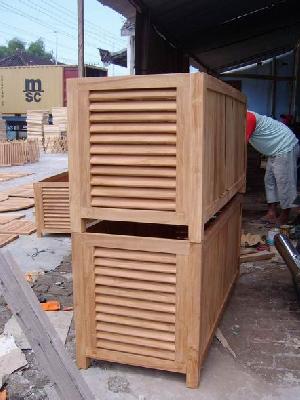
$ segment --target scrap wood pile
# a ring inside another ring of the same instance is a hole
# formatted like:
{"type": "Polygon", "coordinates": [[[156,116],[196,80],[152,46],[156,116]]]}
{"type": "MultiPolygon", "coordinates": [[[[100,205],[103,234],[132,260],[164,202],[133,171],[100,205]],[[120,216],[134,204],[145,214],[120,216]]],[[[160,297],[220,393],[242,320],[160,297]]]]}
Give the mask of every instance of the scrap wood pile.
{"type": "Polygon", "coordinates": [[[52,109],[52,117],[53,125],[44,125],[44,148],[45,152],[54,153],[60,153],[67,152],[67,107],[57,107],[52,109]]]}
{"type": "MultiPolygon", "coordinates": [[[[15,213],[11,213],[11,211],[15,211],[30,208],[34,206],[34,199],[33,184],[27,184],[0,192],[0,248],[15,240],[21,235],[28,235],[36,231],[35,225],[32,221],[24,219],[24,214],[15,213]]],[[[13,173],[11,174],[0,174],[0,179],[7,180],[23,176],[29,174],[21,174],[13,173]]]]}
{"type": "Polygon", "coordinates": [[[252,262],[265,260],[270,259],[275,255],[273,251],[270,251],[270,247],[266,244],[264,239],[261,235],[248,233],[242,233],[241,238],[240,262],[252,262]]]}
{"type": "Polygon", "coordinates": [[[23,165],[27,163],[31,163],[39,161],[40,156],[39,145],[38,139],[34,138],[30,138],[25,141],[24,140],[10,141],[0,141],[0,166],[23,165]]]}

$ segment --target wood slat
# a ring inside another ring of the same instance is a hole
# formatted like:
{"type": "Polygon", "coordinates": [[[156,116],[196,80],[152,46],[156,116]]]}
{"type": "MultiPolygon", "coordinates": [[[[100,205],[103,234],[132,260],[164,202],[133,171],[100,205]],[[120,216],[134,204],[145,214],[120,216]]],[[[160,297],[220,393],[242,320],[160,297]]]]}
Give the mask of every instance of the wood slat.
{"type": "Polygon", "coordinates": [[[97,338],[122,343],[137,345],[139,346],[155,348],[163,350],[175,351],[175,346],[173,343],[155,340],[146,338],[134,337],[135,336],[122,335],[115,333],[97,332],[96,335],[97,338]]]}
{"type": "Polygon", "coordinates": [[[126,187],[133,187],[164,188],[170,188],[174,189],[176,186],[176,180],[171,178],[139,177],[134,177],[112,176],[95,176],[93,175],[91,179],[91,184],[94,185],[126,187]]]}
{"type": "Polygon", "coordinates": [[[106,112],[91,112],[89,118],[91,122],[144,122],[142,123],[149,122],[155,122],[159,123],[164,122],[176,122],[177,119],[176,112],[125,112],[127,113],[122,112],[118,113],[118,112],[109,113],[111,112],[104,113],[106,112]]]}
{"type": "Polygon", "coordinates": [[[97,342],[97,347],[103,349],[118,351],[124,353],[143,355],[147,356],[156,357],[160,359],[173,360],[175,359],[175,353],[165,350],[160,350],[162,349],[157,350],[153,348],[148,348],[140,346],[118,343],[109,340],[99,339],[97,342]]]}
{"type": "Polygon", "coordinates": [[[134,90],[100,91],[91,91],[89,95],[89,100],[92,102],[105,101],[105,102],[114,100],[119,101],[119,100],[146,99],[176,99],[176,88],[173,89],[157,89],[159,90],[154,89],[134,90]]]}
{"type": "Polygon", "coordinates": [[[176,276],[172,274],[161,273],[157,273],[146,271],[133,271],[129,269],[119,268],[104,267],[95,267],[95,276],[102,276],[117,277],[136,280],[142,280],[154,282],[167,283],[171,283],[176,284],[176,276]]]}
{"type": "Polygon", "coordinates": [[[95,103],[90,104],[89,109],[91,111],[134,111],[132,112],[141,111],[176,111],[176,101],[142,101],[144,102],[134,101],[129,102],[115,101],[117,102],[95,103]]]}
{"type": "Polygon", "coordinates": [[[120,208],[132,209],[147,210],[175,211],[176,208],[175,201],[165,200],[161,200],[155,199],[155,200],[127,198],[120,198],[120,199],[109,197],[93,197],[90,205],[97,207],[120,208]]]}
{"type": "Polygon", "coordinates": [[[125,198],[123,197],[132,198],[159,199],[166,199],[175,200],[176,196],[175,190],[169,189],[140,188],[126,188],[103,186],[97,186],[92,188],[91,193],[92,197],[118,197],[125,198]]]}
{"type": "Polygon", "coordinates": [[[128,166],[135,166],[139,165],[143,167],[150,166],[160,167],[161,166],[172,167],[176,167],[176,157],[172,156],[145,156],[133,155],[129,156],[121,155],[123,156],[113,155],[94,155],[90,157],[90,161],[91,165],[110,165],[115,166],[113,165],[128,166]]]}
{"type": "MultiPolygon", "coordinates": [[[[90,132],[93,133],[102,133],[100,132],[107,133],[151,133],[155,136],[159,136],[153,134],[158,133],[166,133],[170,134],[172,133],[176,133],[176,124],[172,123],[162,123],[158,124],[146,123],[148,124],[140,123],[123,123],[121,124],[117,123],[111,124],[105,123],[107,124],[90,124],[90,132]]],[[[91,136],[96,136],[95,134],[91,136]]]]}
{"type": "Polygon", "coordinates": [[[175,324],[175,313],[167,313],[163,312],[151,311],[143,309],[144,310],[133,308],[128,307],[121,305],[117,306],[108,304],[98,303],[96,305],[96,312],[99,312],[101,314],[108,314],[116,316],[116,315],[135,318],[139,320],[141,319],[150,321],[154,321],[166,323],[171,324],[175,324]]]}
{"type": "Polygon", "coordinates": [[[102,322],[97,322],[96,327],[97,331],[104,332],[118,333],[131,336],[142,337],[170,342],[175,343],[175,334],[166,332],[147,329],[135,327],[130,327],[119,324],[114,324],[102,322]]]}
{"type": "Polygon", "coordinates": [[[173,313],[175,312],[175,298],[174,294],[167,293],[151,292],[141,290],[127,289],[117,288],[100,285],[95,285],[95,294],[101,294],[100,298],[96,296],[96,302],[99,302],[101,300],[102,303],[106,302],[108,304],[121,305],[129,307],[138,308],[148,310],[153,310],[162,312],[173,313]]]}
{"type": "Polygon", "coordinates": [[[94,164],[91,168],[91,175],[105,175],[128,176],[161,177],[165,177],[176,178],[176,168],[170,168],[164,167],[166,168],[156,167],[131,167],[121,166],[123,167],[117,166],[94,166],[94,164]]]}
{"type": "Polygon", "coordinates": [[[104,267],[121,268],[134,270],[147,271],[163,273],[174,274],[176,273],[176,265],[174,264],[157,263],[141,261],[123,260],[117,259],[103,258],[95,257],[94,260],[95,266],[104,267]]]}
{"type": "Polygon", "coordinates": [[[102,155],[134,155],[139,154],[140,156],[145,155],[176,155],[176,145],[157,145],[153,144],[149,145],[140,145],[136,144],[130,145],[108,145],[110,144],[96,145],[95,144],[90,146],[90,154],[93,155],[101,154],[102,155]]]}
{"type": "Polygon", "coordinates": [[[93,144],[97,143],[110,144],[137,144],[135,145],[142,144],[176,144],[176,134],[147,134],[145,133],[141,134],[123,133],[121,134],[92,134],[90,137],[90,142],[93,144]]]}
{"type": "Polygon", "coordinates": [[[94,253],[94,257],[117,258],[123,260],[127,260],[146,261],[156,263],[154,262],[174,264],[176,263],[176,254],[170,254],[159,252],[151,252],[132,250],[124,249],[106,248],[96,247],[94,253]]]}
{"type": "Polygon", "coordinates": [[[134,281],[130,279],[119,278],[117,277],[97,276],[95,279],[95,283],[99,285],[109,286],[116,287],[132,289],[137,289],[142,290],[159,292],[168,293],[175,293],[176,291],[174,284],[161,283],[144,281],[134,281]]]}
{"type": "MultiPolygon", "coordinates": [[[[139,310],[149,310],[169,313],[170,314],[175,314],[175,304],[171,304],[161,303],[154,300],[153,302],[151,299],[151,293],[149,293],[149,301],[145,300],[140,300],[132,296],[132,298],[127,298],[109,295],[103,294],[97,294],[102,288],[97,285],[95,290],[96,294],[95,301],[100,304],[107,304],[132,308],[136,308],[139,310]]],[[[117,288],[111,287],[109,289],[115,289],[117,288]]],[[[158,294],[156,298],[162,295],[158,294]]],[[[154,293],[153,297],[155,298],[155,293],[154,293]]],[[[166,293],[167,296],[170,293],[166,293]]]]}

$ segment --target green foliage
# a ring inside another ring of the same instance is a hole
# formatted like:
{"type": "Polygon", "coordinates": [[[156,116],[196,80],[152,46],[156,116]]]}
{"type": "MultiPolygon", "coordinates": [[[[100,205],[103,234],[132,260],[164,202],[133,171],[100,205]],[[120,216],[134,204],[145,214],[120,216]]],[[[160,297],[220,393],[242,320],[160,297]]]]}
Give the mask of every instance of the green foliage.
{"type": "Polygon", "coordinates": [[[46,51],[44,41],[40,38],[34,42],[30,42],[26,49],[26,42],[16,37],[15,37],[7,42],[7,46],[0,46],[0,58],[8,56],[13,55],[19,51],[25,52],[31,55],[38,56],[50,61],[50,60],[55,61],[52,53],[46,51]]]}

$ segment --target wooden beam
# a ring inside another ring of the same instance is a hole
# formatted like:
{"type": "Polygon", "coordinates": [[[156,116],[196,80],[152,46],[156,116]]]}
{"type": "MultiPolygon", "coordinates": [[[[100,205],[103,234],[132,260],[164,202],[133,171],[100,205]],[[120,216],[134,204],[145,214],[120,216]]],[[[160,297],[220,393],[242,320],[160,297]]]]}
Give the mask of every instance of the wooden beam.
{"type": "Polygon", "coordinates": [[[83,378],[74,364],[71,358],[67,353],[60,339],[45,313],[41,308],[39,303],[34,293],[26,281],[20,269],[8,251],[4,252],[0,252],[0,289],[9,307],[27,338],[40,365],[53,383],[56,390],[61,400],[94,400],[94,397],[83,378]]]}
{"type": "Polygon", "coordinates": [[[78,0],[78,77],[83,77],[85,76],[84,63],[84,0],[78,0]]]}
{"type": "Polygon", "coordinates": [[[261,74],[243,73],[235,72],[237,73],[229,73],[221,74],[220,77],[221,79],[226,78],[234,78],[247,79],[266,80],[270,80],[283,81],[288,80],[286,81],[291,81],[295,80],[295,76],[278,76],[261,74]]]}

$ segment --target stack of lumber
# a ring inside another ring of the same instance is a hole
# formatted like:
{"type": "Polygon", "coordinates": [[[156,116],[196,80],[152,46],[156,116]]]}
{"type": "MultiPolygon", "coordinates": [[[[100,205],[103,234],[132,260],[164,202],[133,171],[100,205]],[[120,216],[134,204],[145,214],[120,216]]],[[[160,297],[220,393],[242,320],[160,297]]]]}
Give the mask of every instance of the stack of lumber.
{"type": "Polygon", "coordinates": [[[59,153],[67,151],[67,141],[66,137],[67,125],[67,107],[57,107],[52,109],[53,125],[44,125],[44,148],[45,152],[54,153],[59,153]]]}
{"type": "Polygon", "coordinates": [[[43,145],[43,136],[44,138],[43,126],[48,123],[48,119],[49,113],[47,110],[28,110],[27,113],[27,137],[30,138],[38,138],[41,145],[42,143],[43,145]]]}
{"type": "Polygon", "coordinates": [[[53,125],[59,127],[59,128],[62,133],[66,133],[67,129],[67,107],[55,107],[57,108],[52,108],[52,111],[53,125]]]}
{"type": "Polygon", "coordinates": [[[3,121],[1,114],[0,117],[0,141],[6,140],[6,123],[4,119],[3,121]]]}
{"type": "Polygon", "coordinates": [[[0,166],[22,165],[27,163],[31,163],[39,161],[40,156],[38,139],[29,139],[25,141],[21,140],[17,141],[0,141],[0,166]]]}

